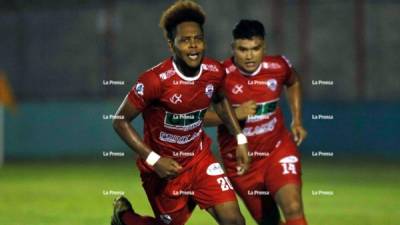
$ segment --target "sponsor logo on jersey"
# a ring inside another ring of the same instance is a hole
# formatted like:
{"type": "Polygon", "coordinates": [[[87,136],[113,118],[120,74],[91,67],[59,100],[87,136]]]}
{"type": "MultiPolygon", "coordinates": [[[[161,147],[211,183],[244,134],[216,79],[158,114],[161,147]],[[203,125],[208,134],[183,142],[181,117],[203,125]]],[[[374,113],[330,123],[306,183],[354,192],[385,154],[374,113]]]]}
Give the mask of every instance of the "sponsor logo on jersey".
{"type": "Polygon", "coordinates": [[[171,69],[169,70],[168,70],[160,74],[159,73],[159,77],[163,80],[166,80],[167,79],[175,74],[175,70],[171,69]]]}
{"type": "Polygon", "coordinates": [[[143,96],[144,94],[144,84],[139,82],[139,83],[136,84],[135,88],[135,92],[139,95],[143,96]]]}
{"type": "Polygon", "coordinates": [[[252,136],[263,134],[273,131],[277,122],[277,118],[275,116],[273,119],[263,124],[255,126],[247,127],[244,128],[243,131],[244,134],[249,137],[252,136]]]}
{"type": "Polygon", "coordinates": [[[275,79],[270,79],[266,81],[267,85],[267,86],[270,90],[275,91],[276,91],[278,84],[277,80],[275,79]]]}
{"type": "Polygon", "coordinates": [[[164,142],[180,144],[186,144],[192,141],[197,138],[201,134],[202,130],[201,129],[191,134],[182,136],[164,132],[162,131],[160,132],[159,139],[164,142]]]}
{"type": "Polygon", "coordinates": [[[207,169],[207,174],[211,176],[216,176],[224,174],[224,172],[220,164],[218,163],[213,163],[209,165],[207,169]]]}
{"type": "Polygon", "coordinates": [[[161,221],[165,224],[170,224],[172,221],[172,217],[170,215],[166,214],[164,214],[160,215],[160,217],[161,221]]]}
{"type": "Polygon", "coordinates": [[[212,97],[214,90],[214,86],[212,84],[208,84],[205,89],[205,94],[210,98],[212,97]]]}
{"type": "Polygon", "coordinates": [[[186,131],[191,130],[200,126],[207,110],[207,108],[199,110],[197,110],[192,112],[180,114],[168,112],[168,110],[165,114],[164,122],[164,126],[167,128],[186,131]]]}
{"type": "Polygon", "coordinates": [[[175,104],[182,103],[182,94],[175,94],[169,99],[171,103],[175,104]]]}
{"type": "Polygon", "coordinates": [[[217,66],[216,65],[208,64],[202,64],[202,68],[207,71],[216,72],[218,72],[219,71],[217,66]]]}
{"type": "Polygon", "coordinates": [[[231,65],[225,69],[226,73],[226,74],[230,74],[231,72],[235,71],[236,67],[235,65],[231,65]]]}
{"type": "Polygon", "coordinates": [[[280,64],[279,63],[269,62],[270,63],[266,63],[268,64],[268,68],[273,69],[281,69],[282,68],[280,64]]]}
{"type": "Polygon", "coordinates": [[[243,85],[237,84],[232,88],[232,93],[236,95],[242,93],[243,93],[243,85]]]}

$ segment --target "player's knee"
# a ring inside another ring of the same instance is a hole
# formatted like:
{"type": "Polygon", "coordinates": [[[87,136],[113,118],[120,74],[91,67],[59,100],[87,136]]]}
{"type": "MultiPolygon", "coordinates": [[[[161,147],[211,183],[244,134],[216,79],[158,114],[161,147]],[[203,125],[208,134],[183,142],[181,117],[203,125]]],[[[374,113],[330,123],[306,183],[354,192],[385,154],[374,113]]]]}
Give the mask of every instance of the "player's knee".
{"type": "Polygon", "coordinates": [[[223,215],[221,219],[221,225],[245,225],[245,221],[243,216],[240,214],[225,214],[227,215],[223,215]]]}
{"type": "Polygon", "coordinates": [[[286,218],[296,216],[302,215],[303,214],[302,203],[301,205],[300,201],[293,201],[289,203],[283,206],[282,205],[282,210],[284,213],[286,218]]]}

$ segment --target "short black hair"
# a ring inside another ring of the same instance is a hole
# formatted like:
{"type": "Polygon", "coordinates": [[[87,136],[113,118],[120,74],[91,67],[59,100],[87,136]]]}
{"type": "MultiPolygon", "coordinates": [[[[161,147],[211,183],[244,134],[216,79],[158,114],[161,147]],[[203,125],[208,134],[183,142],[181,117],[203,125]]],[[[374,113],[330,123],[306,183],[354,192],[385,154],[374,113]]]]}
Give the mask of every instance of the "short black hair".
{"type": "Polygon", "coordinates": [[[257,20],[254,20],[242,19],[235,25],[233,31],[232,29],[232,34],[234,39],[251,39],[254,37],[259,37],[263,39],[265,39],[265,29],[263,24],[257,20]]]}
{"type": "Polygon", "coordinates": [[[201,6],[194,2],[189,0],[180,0],[176,2],[163,12],[160,21],[160,27],[164,30],[164,34],[167,39],[172,41],[174,39],[177,25],[181,23],[190,21],[198,23],[203,32],[203,26],[205,22],[205,14],[201,6]]]}

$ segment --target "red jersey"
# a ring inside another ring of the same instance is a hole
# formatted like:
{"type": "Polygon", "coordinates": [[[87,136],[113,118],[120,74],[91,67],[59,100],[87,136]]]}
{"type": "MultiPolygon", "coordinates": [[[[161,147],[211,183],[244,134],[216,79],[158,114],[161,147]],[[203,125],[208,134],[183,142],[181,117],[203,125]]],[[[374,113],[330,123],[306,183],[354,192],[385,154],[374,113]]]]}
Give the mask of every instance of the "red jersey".
{"type": "MultiPolygon", "coordinates": [[[[285,130],[283,119],[283,115],[278,103],[284,85],[293,83],[294,78],[291,73],[291,65],[283,56],[265,56],[258,69],[252,74],[247,74],[238,68],[231,59],[226,60],[223,65],[226,72],[224,87],[225,94],[233,106],[236,107],[245,102],[251,100],[256,101],[257,106],[255,115],[248,117],[245,121],[241,121],[243,132],[248,139],[249,145],[249,154],[253,156],[253,160],[265,156],[274,149],[282,134],[285,130]]],[[[220,150],[224,159],[235,159],[236,138],[230,134],[224,125],[218,126],[218,138],[220,150]]]]}
{"type": "MultiPolygon", "coordinates": [[[[129,100],[138,110],[142,111],[142,115],[144,120],[144,142],[154,151],[162,156],[172,158],[183,166],[191,164],[205,154],[200,154],[204,148],[203,152],[208,151],[211,141],[202,129],[203,117],[211,102],[213,93],[219,89],[222,84],[225,75],[221,66],[218,62],[208,58],[204,58],[198,74],[194,77],[187,77],[181,73],[173,62],[171,57],[158,65],[142,74],[128,95],[129,100]]],[[[138,160],[139,167],[143,169],[147,167],[143,160],[138,160]]]]}

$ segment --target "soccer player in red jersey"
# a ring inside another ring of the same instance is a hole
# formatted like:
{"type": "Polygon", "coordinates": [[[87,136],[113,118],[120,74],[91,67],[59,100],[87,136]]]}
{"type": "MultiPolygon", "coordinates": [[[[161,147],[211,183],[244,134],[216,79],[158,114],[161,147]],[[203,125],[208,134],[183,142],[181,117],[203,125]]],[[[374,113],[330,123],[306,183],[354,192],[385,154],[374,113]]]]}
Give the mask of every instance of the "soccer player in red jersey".
{"type": "Polygon", "coordinates": [[[301,91],[299,77],[297,73],[285,57],[281,56],[265,56],[265,32],[264,27],[259,21],[251,20],[241,20],[235,27],[233,31],[233,41],[232,45],[233,57],[226,60],[222,65],[227,73],[224,84],[225,94],[236,109],[237,117],[242,120],[243,132],[247,137],[249,142],[249,153],[252,158],[249,172],[242,176],[237,176],[235,168],[235,150],[236,141],[234,136],[230,135],[217,114],[211,111],[207,112],[205,118],[205,125],[218,125],[218,138],[220,150],[227,173],[235,189],[241,197],[255,220],[260,224],[278,224],[280,219],[276,204],[280,207],[284,215],[286,225],[303,225],[307,224],[304,214],[301,193],[301,170],[300,155],[296,145],[300,145],[307,133],[302,124],[301,113],[301,91]],[[278,104],[284,87],[286,87],[288,100],[292,114],[291,134],[284,126],[283,115],[278,104]]]}
{"type": "Polygon", "coordinates": [[[125,197],[118,198],[114,204],[114,213],[111,224],[138,225],[156,225],[160,224],[179,225],[185,224],[196,205],[208,211],[220,225],[245,225],[244,219],[240,212],[233,188],[222,168],[211,153],[210,148],[211,141],[202,128],[204,114],[212,102],[218,114],[229,128],[230,132],[237,137],[237,141],[235,153],[237,174],[246,173],[249,163],[246,137],[240,132],[240,128],[230,104],[221,92],[225,74],[220,64],[215,60],[204,57],[205,45],[203,30],[205,15],[200,6],[191,1],[178,1],[166,10],[161,17],[160,24],[165,33],[172,56],[140,75],[136,83],[123,101],[116,114],[124,119],[115,119],[113,123],[114,129],[130,148],[134,150],[138,155],[137,165],[140,171],[143,186],[156,217],[145,217],[134,212],[130,203],[125,197]],[[144,141],[140,138],[137,132],[129,123],[141,113],[144,120],[144,141]]]}

